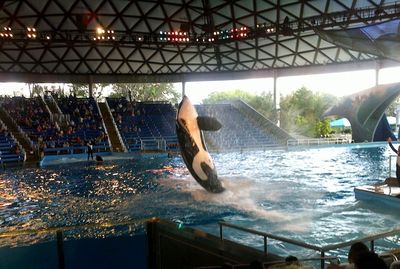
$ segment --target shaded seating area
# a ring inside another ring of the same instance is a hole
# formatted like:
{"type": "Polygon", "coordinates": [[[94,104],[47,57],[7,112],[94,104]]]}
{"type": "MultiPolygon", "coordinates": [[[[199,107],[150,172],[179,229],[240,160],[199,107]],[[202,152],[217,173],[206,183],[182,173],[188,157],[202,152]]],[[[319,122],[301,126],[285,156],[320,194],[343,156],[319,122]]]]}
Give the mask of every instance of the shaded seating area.
{"type": "Polygon", "coordinates": [[[51,147],[45,149],[45,155],[54,154],[73,154],[86,152],[86,146],[87,142],[92,141],[94,144],[93,148],[94,152],[102,152],[110,150],[108,139],[96,102],[94,98],[78,98],[71,96],[64,96],[56,99],[57,104],[62,112],[64,114],[68,116],[68,123],[60,133],[59,138],[62,143],[61,147],[51,147]]]}
{"type": "Polygon", "coordinates": [[[25,136],[35,151],[39,152],[43,152],[44,148],[51,146],[55,147],[57,142],[56,138],[58,130],[58,126],[52,121],[51,116],[44,104],[39,97],[27,98],[23,96],[15,96],[13,97],[4,97],[2,100],[2,106],[8,114],[13,122],[18,126],[19,132],[25,136]]]}
{"type": "Polygon", "coordinates": [[[209,116],[214,117],[223,125],[221,129],[215,132],[204,132],[205,139],[207,140],[207,144],[209,148],[214,150],[223,151],[250,149],[265,149],[280,146],[276,138],[258,126],[251,120],[230,104],[211,104],[209,105],[197,105],[196,110],[200,116],[209,116]]]}
{"type": "MultiPolygon", "coordinates": [[[[27,98],[21,97],[4,98],[3,105],[10,115],[17,115],[14,119],[23,132],[28,136],[34,148],[41,156],[48,155],[80,154],[87,152],[87,144],[90,140],[94,145],[94,153],[111,151],[110,144],[98,106],[94,98],[77,98],[70,95],[55,98],[57,105],[67,120],[62,124],[54,120],[42,97],[27,98]]],[[[175,130],[176,108],[167,102],[131,102],[124,98],[111,98],[107,97],[106,101],[118,131],[126,148],[129,152],[142,151],[155,151],[166,152],[178,150],[179,146],[175,130]]],[[[250,149],[266,149],[281,146],[275,136],[264,129],[246,114],[231,104],[215,104],[213,105],[196,105],[199,115],[215,117],[223,124],[223,128],[215,132],[204,132],[208,147],[212,150],[223,151],[230,151],[250,149]]]]}
{"type": "Polygon", "coordinates": [[[109,145],[107,136],[104,131],[103,123],[97,108],[95,100],[92,98],[77,99],[79,98],[62,97],[57,99],[59,105],[62,110],[69,118],[67,125],[60,126],[54,119],[40,96],[31,98],[19,97],[6,97],[2,98],[2,105],[5,110],[12,118],[19,127],[21,133],[28,138],[34,150],[37,151],[39,156],[52,155],[73,154],[86,152],[86,142],[90,140],[94,143],[94,152],[109,151],[109,145]]]}
{"type": "Polygon", "coordinates": [[[117,127],[125,144],[125,145],[129,152],[144,150],[155,150],[168,151],[177,149],[177,139],[175,131],[175,121],[176,113],[175,109],[170,103],[162,102],[131,102],[124,98],[106,98],[107,102],[117,127]]]}
{"type": "Polygon", "coordinates": [[[29,98],[21,97],[17,96],[10,98],[4,98],[2,104],[2,105],[17,124],[20,126],[21,130],[27,134],[32,142],[36,143],[41,136],[45,140],[50,140],[56,131],[56,125],[51,121],[49,112],[46,109],[39,97],[29,98]]]}
{"type": "Polygon", "coordinates": [[[17,163],[22,163],[24,160],[24,153],[20,146],[14,140],[11,135],[6,129],[2,122],[0,120],[0,165],[3,166],[8,163],[14,164],[17,163]]]}

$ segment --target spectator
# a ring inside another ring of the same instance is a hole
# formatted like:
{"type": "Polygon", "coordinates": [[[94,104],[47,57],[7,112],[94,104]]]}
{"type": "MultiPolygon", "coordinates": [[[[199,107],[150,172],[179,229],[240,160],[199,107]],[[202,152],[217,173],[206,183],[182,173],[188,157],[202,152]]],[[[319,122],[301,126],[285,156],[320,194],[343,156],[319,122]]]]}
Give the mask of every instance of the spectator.
{"type": "Polygon", "coordinates": [[[356,258],[354,262],[355,266],[355,269],[387,269],[387,267],[383,259],[380,258],[376,253],[370,252],[366,252],[362,253],[356,258]]]}
{"type": "Polygon", "coordinates": [[[354,268],[353,265],[355,261],[361,253],[369,252],[369,250],[367,246],[363,243],[361,242],[357,242],[353,244],[352,245],[348,253],[348,264],[339,265],[337,264],[329,264],[327,268],[328,269],[345,269],[354,268]]]}

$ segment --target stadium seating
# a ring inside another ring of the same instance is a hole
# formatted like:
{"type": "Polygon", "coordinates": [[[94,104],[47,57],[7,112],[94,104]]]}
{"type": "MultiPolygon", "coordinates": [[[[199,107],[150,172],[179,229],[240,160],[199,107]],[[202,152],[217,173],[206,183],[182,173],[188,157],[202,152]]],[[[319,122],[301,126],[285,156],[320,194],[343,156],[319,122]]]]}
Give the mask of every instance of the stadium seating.
{"type": "Polygon", "coordinates": [[[21,150],[19,146],[12,137],[6,130],[5,127],[1,121],[0,124],[0,164],[3,168],[5,164],[9,163],[13,164],[18,163],[22,163],[24,160],[24,152],[22,151],[21,150]]]}
{"type": "MultiPolygon", "coordinates": [[[[67,115],[68,119],[66,126],[60,126],[52,120],[49,112],[44,102],[39,97],[31,98],[17,97],[9,98],[7,102],[3,102],[3,106],[10,114],[17,115],[14,119],[40,151],[47,155],[73,154],[86,152],[86,141],[96,141],[94,148],[95,152],[104,151],[110,151],[109,141],[105,129],[95,98],[78,98],[70,96],[55,99],[63,115],[67,115]]],[[[175,127],[176,108],[169,103],[163,102],[128,102],[126,98],[111,98],[107,97],[106,101],[124,143],[129,152],[140,151],[173,151],[179,148],[175,127]]],[[[279,142],[274,135],[266,131],[262,126],[249,116],[231,104],[216,104],[212,105],[196,105],[197,113],[201,115],[214,117],[221,122],[223,126],[220,130],[213,132],[203,132],[209,149],[220,151],[234,151],[248,149],[265,149],[280,146],[279,142]]],[[[3,156],[8,153],[7,148],[14,142],[6,141],[0,137],[0,150],[3,156]]]]}
{"type": "Polygon", "coordinates": [[[203,132],[208,145],[209,149],[221,151],[231,151],[249,149],[265,149],[279,146],[279,144],[275,138],[275,137],[269,134],[264,130],[260,128],[253,122],[230,104],[213,104],[209,105],[196,105],[196,110],[200,116],[209,116],[214,117],[223,125],[221,129],[216,131],[203,132]]]}
{"type": "Polygon", "coordinates": [[[176,113],[175,109],[171,104],[162,102],[129,102],[124,98],[106,98],[107,101],[119,131],[128,150],[128,151],[149,150],[157,150],[168,151],[177,149],[177,140],[175,130],[175,119],[176,113]]]}

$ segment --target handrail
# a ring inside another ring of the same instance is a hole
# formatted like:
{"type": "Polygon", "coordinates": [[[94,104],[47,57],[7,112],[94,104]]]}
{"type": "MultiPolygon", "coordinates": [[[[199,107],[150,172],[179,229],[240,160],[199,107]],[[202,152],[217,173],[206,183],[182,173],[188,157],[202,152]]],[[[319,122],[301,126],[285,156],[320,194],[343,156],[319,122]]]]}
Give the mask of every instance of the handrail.
{"type": "MultiPolygon", "coordinates": [[[[192,268],[195,269],[220,269],[229,268],[229,267],[233,269],[246,268],[246,269],[249,268],[250,264],[236,264],[232,265],[226,265],[225,267],[220,265],[204,266],[192,268]]],[[[309,261],[315,261],[323,259],[324,260],[336,260],[339,258],[335,257],[315,257],[311,258],[306,258],[297,260],[300,262],[309,261]]],[[[284,260],[276,260],[278,261],[266,262],[262,262],[262,263],[263,266],[280,265],[288,263],[284,260]]]]}
{"type": "MultiPolygon", "coordinates": [[[[264,236],[264,238],[268,237],[277,240],[306,248],[314,250],[321,251],[322,249],[321,247],[313,245],[303,242],[279,236],[264,232],[259,231],[252,229],[243,227],[223,221],[219,221],[220,229],[220,239],[223,240],[222,227],[224,226],[247,232],[252,234],[264,236]]],[[[265,244],[264,249],[264,253],[267,254],[267,249],[265,244]]]]}
{"type": "MultiPolygon", "coordinates": [[[[107,108],[107,113],[109,113],[110,118],[112,122],[113,126],[115,129],[119,140],[121,145],[124,152],[128,152],[128,150],[125,144],[121,135],[120,131],[117,126],[113,116],[111,112],[110,112],[111,110],[108,103],[107,98],[104,103],[107,108]]],[[[110,137],[108,136],[109,144],[111,145],[110,137]]],[[[100,109],[99,112],[101,113],[100,109]]],[[[108,129],[106,128],[105,128],[106,130],[108,129]]],[[[107,134],[108,135],[108,131],[107,134]]]]}
{"type": "MultiPolygon", "coordinates": [[[[72,146],[68,147],[60,147],[54,148],[48,147],[50,148],[45,148],[44,150],[45,156],[46,154],[47,153],[57,153],[55,154],[53,155],[68,155],[77,154],[76,151],[79,151],[79,153],[87,153],[87,146],[72,146]],[[56,152],[61,151],[66,152],[68,153],[60,154],[59,154],[56,152]]],[[[107,151],[111,149],[110,146],[111,145],[104,144],[102,145],[98,144],[93,146],[93,150],[102,150],[107,151]]],[[[51,155],[52,154],[47,154],[47,155],[51,155]]]]}
{"type": "Polygon", "coordinates": [[[305,139],[291,139],[287,140],[287,144],[288,148],[290,146],[309,145],[315,145],[334,144],[343,144],[354,143],[354,141],[352,140],[340,138],[309,138],[305,139]]]}
{"type": "Polygon", "coordinates": [[[267,238],[271,238],[283,242],[288,243],[299,246],[305,248],[315,250],[320,252],[321,269],[325,269],[325,263],[324,261],[326,257],[325,253],[332,250],[350,246],[357,242],[370,242],[370,247],[371,251],[374,251],[374,240],[400,234],[400,227],[387,231],[352,240],[346,241],[341,243],[324,246],[317,246],[313,245],[303,242],[287,238],[281,236],[277,236],[269,233],[263,232],[248,228],[243,227],[223,221],[219,221],[220,233],[220,240],[223,240],[223,226],[229,227],[235,229],[257,235],[260,235],[264,237],[264,253],[266,256],[268,252],[267,247],[267,238]]]}
{"type": "Polygon", "coordinates": [[[141,146],[141,150],[144,151],[147,149],[166,151],[166,146],[167,144],[165,139],[161,136],[157,137],[146,137],[140,138],[141,146]],[[155,143],[157,144],[156,148],[151,147],[149,148],[146,147],[146,142],[155,143]]]}
{"type": "MultiPolygon", "coordinates": [[[[374,240],[395,235],[400,234],[400,227],[391,230],[344,242],[336,244],[332,244],[322,247],[313,245],[303,242],[267,233],[244,227],[223,221],[219,222],[220,232],[220,240],[223,240],[223,226],[235,229],[257,235],[260,235],[264,237],[264,254],[267,255],[267,238],[270,238],[309,249],[320,251],[321,255],[319,257],[300,259],[300,261],[317,260],[321,260],[321,269],[325,269],[325,260],[337,259],[337,257],[331,257],[325,256],[325,252],[336,249],[338,249],[349,246],[357,242],[362,242],[371,241],[371,250],[374,251],[374,240]]],[[[159,218],[153,217],[151,218],[144,218],[136,220],[130,220],[114,222],[91,223],[59,227],[52,227],[11,231],[0,232],[0,239],[3,238],[35,234],[47,234],[56,233],[57,237],[57,244],[60,248],[58,251],[59,259],[59,268],[63,268],[63,256],[64,252],[63,247],[63,232],[82,229],[93,228],[104,228],[136,225],[145,223],[149,221],[154,221],[159,218]]]]}
{"type": "Polygon", "coordinates": [[[385,238],[386,237],[400,234],[400,227],[392,229],[393,230],[383,232],[356,239],[347,241],[341,243],[328,245],[321,248],[324,251],[328,251],[345,247],[349,246],[357,242],[367,242],[367,241],[371,242],[371,248],[370,246],[371,251],[374,251],[374,241],[377,239],[385,238]]]}

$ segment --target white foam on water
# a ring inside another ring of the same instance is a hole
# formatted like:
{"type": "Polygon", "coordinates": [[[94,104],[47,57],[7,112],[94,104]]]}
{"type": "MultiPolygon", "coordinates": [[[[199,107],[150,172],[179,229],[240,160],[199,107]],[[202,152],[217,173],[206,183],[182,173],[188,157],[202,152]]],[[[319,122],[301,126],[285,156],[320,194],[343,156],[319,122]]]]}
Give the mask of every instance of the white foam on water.
{"type": "Polygon", "coordinates": [[[252,215],[258,218],[267,219],[272,222],[278,222],[287,221],[290,219],[285,212],[277,210],[268,210],[259,205],[257,200],[254,195],[257,189],[252,180],[244,177],[237,177],[233,178],[225,178],[221,180],[224,183],[225,191],[218,194],[210,193],[200,187],[192,188],[188,189],[195,201],[202,202],[211,202],[215,204],[229,206],[252,215]]]}

